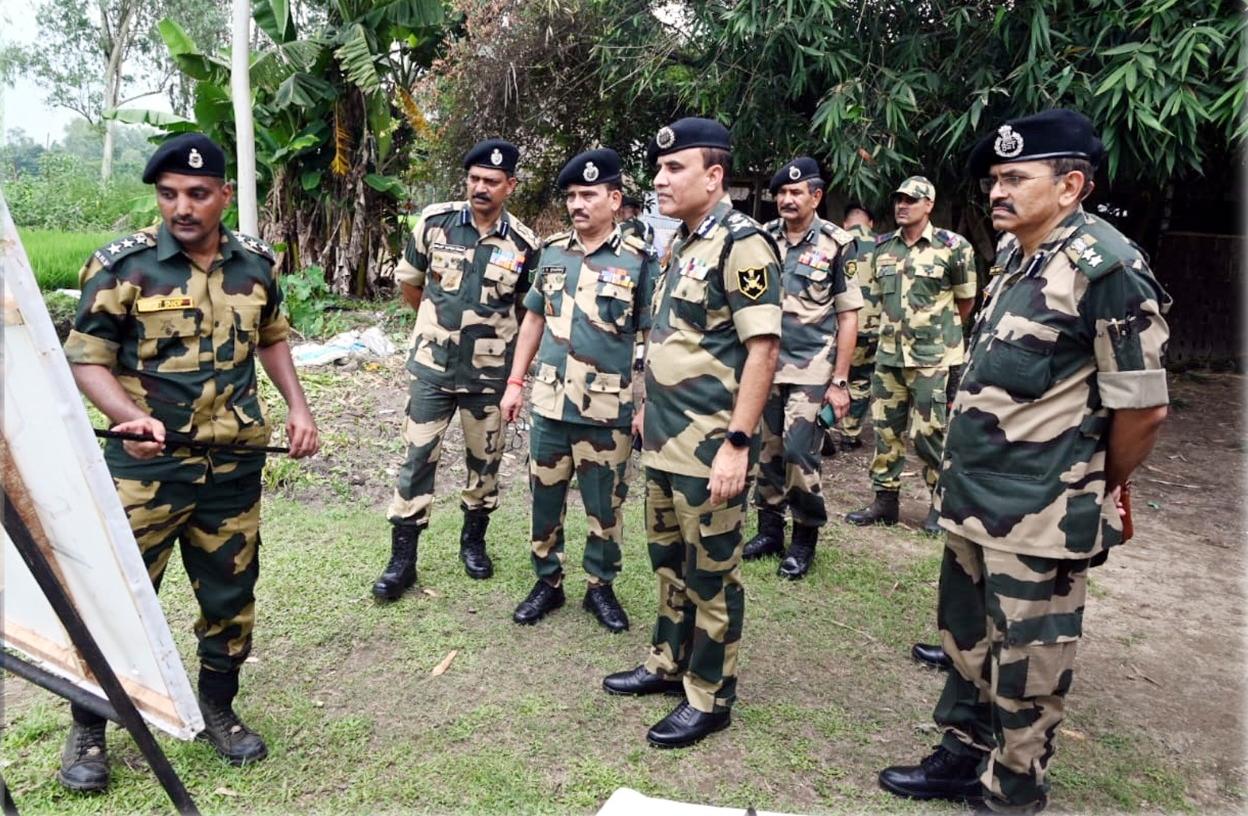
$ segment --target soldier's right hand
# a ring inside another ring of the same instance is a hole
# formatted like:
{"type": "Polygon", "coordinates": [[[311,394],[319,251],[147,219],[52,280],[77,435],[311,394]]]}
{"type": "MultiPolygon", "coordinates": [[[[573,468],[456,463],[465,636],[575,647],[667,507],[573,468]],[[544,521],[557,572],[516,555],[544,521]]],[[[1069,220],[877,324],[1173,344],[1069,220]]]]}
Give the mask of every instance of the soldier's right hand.
{"type": "Polygon", "coordinates": [[[149,442],[123,441],[123,448],[130,457],[143,460],[154,458],[164,450],[165,430],[163,423],[151,416],[144,416],[114,425],[111,430],[119,432],[151,436],[158,441],[149,442]]]}
{"type": "Polygon", "coordinates": [[[500,403],[500,408],[504,421],[508,423],[512,423],[518,418],[523,402],[523,387],[512,383],[508,383],[503,397],[500,403]]]}

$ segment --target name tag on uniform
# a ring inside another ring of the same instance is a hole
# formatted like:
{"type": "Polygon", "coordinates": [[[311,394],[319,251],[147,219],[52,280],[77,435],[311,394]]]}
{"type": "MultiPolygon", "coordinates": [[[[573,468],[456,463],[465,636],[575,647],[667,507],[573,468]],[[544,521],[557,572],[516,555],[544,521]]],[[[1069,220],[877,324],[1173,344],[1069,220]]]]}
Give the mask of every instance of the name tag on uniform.
{"type": "Polygon", "coordinates": [[[136,311],[140,313],[148,313],[166,310],[194,308],[194,299],[188,296],[165,297],[155,296],[138,299],[135,303],[136,311]]]}
{"type": "Polygon", "coordinates": [[[632,289],[634,285],[627,270],[618,268],[609,268],[599,271],[598,280],[603,283],[609,283],[624,288],[632,289]]]}
{"type": "Polygon", "coordinates": [[[689,258],[682,266],[679,270],[680,275],[692,278],[696,280],[705,280],[709,272],[709,266],[704,260],[697,258],[689,258]]]}
{"type": "Polygon", "coordinates": [[[515,271],[520,267],[522,259],[519,254],[500,248],[494,248],[489,263],[502,267],[510,271],[515,271]]]}

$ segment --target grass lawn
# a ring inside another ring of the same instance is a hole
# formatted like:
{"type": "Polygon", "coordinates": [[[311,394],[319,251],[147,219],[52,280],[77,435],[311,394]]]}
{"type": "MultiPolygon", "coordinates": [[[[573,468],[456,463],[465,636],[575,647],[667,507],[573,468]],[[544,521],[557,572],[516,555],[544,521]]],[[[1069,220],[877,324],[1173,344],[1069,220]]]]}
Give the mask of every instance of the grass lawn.
{"type": "Polygon", "coordinates": [[[36,276],[39,287],[43,291],[78,287],[78,273],[93,251],[117,237],[118,233],[110,231],[94,232],[75,232],[19,228],[19,236],[36,276]]]}
{"type": "MultiPolygon", "coordinates": [[[[498,574],[488,582],[469,581],[456,558],[459,516],[454,496],[440,500],[421,547],[419,588],[396,604],[374,604],[368,588],[388,555],[388,526],[380,510],[354,502],[319,508],[276,496],[266,500],[256,648],[244,675],[238,710],[269,739],[270,758],[244,770],[228,767],[203,744],[160,739],[204,813],[591,813],[620,785],[679,800],[800,812],[966,812],[960,807],[902,802],[878,790],[873,777],[884,764],[918,759],[939,739],[929,718],[942,678],[906,659],[911,642],[932,637],[939,544],[909,531],[890,531],[890,552],[838,522],[829,525],[809,579],[793,584],[776,579],[774,559],[744,566],[748,598],[740,664],[740,700],[730,729],[691,749],[665,752],[646,747],[644,732],[674,705],[670,698],[629,699],[606,696],[598,686],[604,673],[633,667],[643,657],[656,594],[641,538],[641,501],[627,502],[625,567],[616,588],[634,623],[631,632],[610,636],[579,608],[584,513],[569,512],[569,605],[532,628],[515,626],[509,614],[533,582],[527,555],[528,495],[518,484],[508,490],[488,532],[498,574]],[[453,649],[458,653],[444,675],[429,674],[453,649]]],[[[1065,725],[1081,737],[1064,739],[1053,775],[1054,797],[1066,811],[1189,811],[1184,761],[1141,732],[1088,705],[1074,710],[1065,725]]],[[[68,719],[67,706],[43,691],[27,690],[5,719],[3,776],[23,814],[168,813],[168,803],[127,734],[109,729],[114,784],[104,796],[70,796],[53,780],[68,719]]],[[[176,562],[162,590],[164,606],[187,667],[194,667],[193,597],[176,562]]]]}

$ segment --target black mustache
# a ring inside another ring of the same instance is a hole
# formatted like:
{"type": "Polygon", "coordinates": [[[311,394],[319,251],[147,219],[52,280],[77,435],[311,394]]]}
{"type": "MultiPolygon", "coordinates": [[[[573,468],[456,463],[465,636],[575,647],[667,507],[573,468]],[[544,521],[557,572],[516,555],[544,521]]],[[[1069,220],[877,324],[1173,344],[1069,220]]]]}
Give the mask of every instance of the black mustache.
{"type": "Polygon", "coordinates": [[[482,194],[477,194],[472,196],[472,199],[475,201],[489,203],[491,199],[488,195],[482,194]]]}
{"type": "Polygon", "coordinates": [[[571,215],[575,218],[576,217],[587,217],[587,212],[583,210],[574,210],[571,215]]]}
{"type": "Polygon", "coordinates": [[[177,225],[191,226],[198,225],[201,223],[198,219],[188,218],[174,218],[173,223],[177,225]]]}
{"type": "Polygon", "coordinates": [[[992,209],[996,210],[999,209],[1004,210],[1012,214],[1017,214],[1013,206],[1007,202],[1003,201],[992,202],[992,209]]]}

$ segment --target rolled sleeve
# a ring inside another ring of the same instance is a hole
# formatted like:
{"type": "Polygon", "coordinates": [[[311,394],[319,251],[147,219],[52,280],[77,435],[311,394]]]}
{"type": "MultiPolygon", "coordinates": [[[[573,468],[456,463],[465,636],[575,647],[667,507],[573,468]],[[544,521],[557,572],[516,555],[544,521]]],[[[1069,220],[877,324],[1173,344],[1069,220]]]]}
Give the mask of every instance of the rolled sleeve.
{"type": "Polygon", "coordinates": [[[962,300],[972,299],[976,296],[978,289],[973,247],[965,241],[960,241],[953,254],[953,268],[951,272],[952,291],[955,299],[962,300]]]}
{"type": "Polygon", "coordinates": [[[81,293],[73,325],[64,346],[65,356],[70,363],[104,365],[111,368],[116,365],[125,335],[124,329],[135,290],[133,286],[121,283],[110,267],[105,267],[93,260],[81,269],[79,277],[81,293]]]}
{"type": "Polygon", "coordinates": [[[396,266],[395,273],[395,281],[400,284],[406,284],[415,288],[424,288],[426,283],[426,275],[428,259],[423,240],[425,222],[423,216],[406,241],[403,257],[396,266]]]}
{"type": "Polygon", "coordinates": [[[1103,405],[1111,410],[1126,409],[1142,409],[1168,405],[1168,388],[1165,370],[1146,370],[1137,371],[1103,372],[1098,375],[1098,389],[1103,405]]]}
{"type": "Polygon", "coordinates": [[[272,278],[266,291],[267,295],[267,301],[261,312],[261,317],[257,342],[259,346],[264,347],[286,340],[290,336],[291,326],[282,306],[284,299],[284,294],[279,283],[277,269],[271,269],[272,278]]]}
{"type": "Polygon", "coordinates": [[[748,236],[734,243],[723,269],[726,298],[738,336],[743,341],[761,335],[780,336],[782,322],[780,261],[768,240],[759,234],[748,236]],[[761,292],[749,293],[743,290],[741,282],[759,274],[765,284],[761,292]]]}
{"type": "Polygon", "coordinates": [[[541,286],[532,287],[525,293],[522,302],[523,308],[529,311],[534,311],[540,314],[544,313],[546,299],[541,286]]]}
{"type": "Polygon", "coordinates": [[[112,368],[116,365],[120,347],[119,343],[84,333],[73,328],[69,334],[64,346],[64,352],[67,359],[71,364],[92,365],[101,365],[112,368]]]}
{"type": "Polygon", "coordinates": [[[1104,405],[1111,409],[1136,409],[1162,406],[1168,404],[1168,391],[1163,357],[1170,332],[1161,311],[1170,299],[1139,261],[1135,266],[1124,267],[1096,281],[1089,291],[1088,297],[1090,316],[1094,322],[1095,334],[1093,345],[1098,375],[1098,390],[1104,405]]]}

